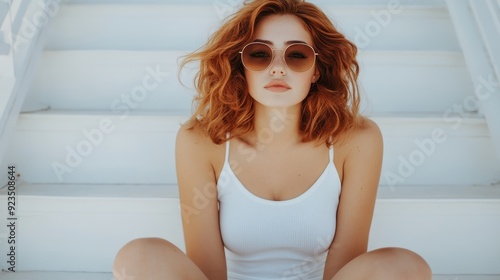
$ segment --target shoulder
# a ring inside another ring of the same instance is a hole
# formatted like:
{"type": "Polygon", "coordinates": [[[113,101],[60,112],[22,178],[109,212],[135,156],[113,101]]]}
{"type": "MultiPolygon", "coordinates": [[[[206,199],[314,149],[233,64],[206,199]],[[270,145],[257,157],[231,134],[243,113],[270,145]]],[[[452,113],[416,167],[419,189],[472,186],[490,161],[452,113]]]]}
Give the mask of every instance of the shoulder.
{"type": "Polygon", "coordinates": [[[351,128],[340,136],[335,144],[336,154],[338,157],[338,164],[342,167],[343,178],[349,177],[350,174],[357,176],[358,172],[365,172],[367,168],[369,172],[376,171],[381,168],[383,156],[383,141],[382,134],[378,125],[373,120],[363,117],[351,128]]]}
{"type": "Polygon", "coordinates": [[[183,124],[179,129],[177,133],[176,140],[176,156],[179,157],[179,156],[186,157],[190,160],[200,160],[203,162],[208,162],[212,165],[214,157],[218,159],[222,144],[221,146],[214,143],[208,134],[204,132],[201,128],[197,126],[193,126],[189,124],[183,124]]]}
{"type": "Polygon", "coordinates": [[[206,141],[208,137],[209,136],[204,133],[203,133],[202,129],[195,125],[192,125],[190,121],[186,123],[182,124],[177,133],[177,141],[190,142],[188,143],[194,144],[198,144],[202,143],[206,141]]]}
{"type": "Polygon", "coordinates": [[[351,144],[358,146],[360,145],[364,147],[375,148],[381,146],[383,141],[382,134],[378,125],[372,120],[365,117],[362,117],[360,122],[352,128],[351,140],[351,144]]]}
{"type": "Polygon", "coordinates": [[[177,133],[176,140],[176,149],[181,149],[185,148],[192,149],[204,149],[209,147],[209,146],[214,144],[208,135],[202,131],[202,129],[197,126],[193,126],[189,124],[182,124],[177,133]]]}
{"type": "Polygon", "coordinates": [[[343,134],[339,139],[339,143],[342,148],[346,153],[346,155],[354,155],[358,153],[376,150],[383,150],[383,141],[382,134],[378,125],[372,120],[365,117],[361,117],[359,121],[350,129],[343,134]]]}

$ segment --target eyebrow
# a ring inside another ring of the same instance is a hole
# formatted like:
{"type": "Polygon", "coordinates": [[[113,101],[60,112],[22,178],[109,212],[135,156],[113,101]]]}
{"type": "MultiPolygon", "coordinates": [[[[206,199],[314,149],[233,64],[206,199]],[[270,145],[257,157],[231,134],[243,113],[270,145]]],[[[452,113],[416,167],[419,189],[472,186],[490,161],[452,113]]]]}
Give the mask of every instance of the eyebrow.
{"type": "MultiPolygon", "coordinates": [[[[287,41],[286,40],[285,45],[288,45],[296,43],[300,43],[307,44],[306,42],[299,40],[289,40],[291,41],[287,41]]],[[[254,42],[258,42],[265,43],[271,45],[275,46],[274,45],[272,41],[259,39],[255,39],[254,42]]]]}

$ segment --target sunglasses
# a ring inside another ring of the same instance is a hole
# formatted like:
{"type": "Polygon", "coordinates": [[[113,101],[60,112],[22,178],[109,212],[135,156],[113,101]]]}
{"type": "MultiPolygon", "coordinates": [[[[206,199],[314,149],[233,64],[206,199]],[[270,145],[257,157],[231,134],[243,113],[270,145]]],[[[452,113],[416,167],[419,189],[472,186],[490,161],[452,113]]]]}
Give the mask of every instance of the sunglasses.
{"type": "MultiPolygon", "coordinates": [[[[246,45],[240,52],[242,62],[245,68],[251,71],[261,71],[266,69],[273,63],[275,56],[275,49],[265,43],[257,42],[253,42],[246,45]]],[[[304,72],[310,69],[315,63],[316,57],[318,54],[310,45],[303,43],[294,43],[287,46],[283,51],[282,49],[283,60],[288,68],[296,72],[304,72]]]]}

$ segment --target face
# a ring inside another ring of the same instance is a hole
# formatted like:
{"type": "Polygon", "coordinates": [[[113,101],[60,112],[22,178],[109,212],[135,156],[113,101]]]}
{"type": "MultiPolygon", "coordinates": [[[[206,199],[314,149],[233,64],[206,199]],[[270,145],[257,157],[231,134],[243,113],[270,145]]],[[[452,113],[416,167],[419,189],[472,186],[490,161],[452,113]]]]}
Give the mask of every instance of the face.
{"type": "MultiPolygon", "coordinates": [[[[245,68],[245,74],[248,86],[249,92],[255,101],[256,108],[260,106],[277,108],[290,107],[300,107],[301,103],[307,95],[311,85],[320,77],[314,64],[310,69],[303,72],[298,72],[293,70],[288,67],[283,59],[283,52],[288,45],[298,42],[302,42],[311,46],[313,45],[311,36],[297,17],[290,15],[271,15],[263,19],[258,23],[253,40],[257,42],[264,42],[269,45],[274,49],[274,58],[270,66],[263,70],[257,71],[252,71],[245,68]]],[[[294,53],[288,54],[286,56],[294,58],[294,53]]],[[[289,65],[294,68],[290,61],[289,65]]]]}

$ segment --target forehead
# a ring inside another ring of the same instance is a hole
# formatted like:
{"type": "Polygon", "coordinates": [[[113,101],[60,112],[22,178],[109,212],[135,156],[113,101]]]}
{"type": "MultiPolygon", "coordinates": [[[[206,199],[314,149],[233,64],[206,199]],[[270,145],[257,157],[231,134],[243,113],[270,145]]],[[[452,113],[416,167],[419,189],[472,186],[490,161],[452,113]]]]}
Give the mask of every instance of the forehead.
{"type": "Polygon", "coordinates": [[[303,41],[311,45],[313,44],[311,35],[300,20],[296,16],[290,15],[271,15],[264,18],[257,24],[253,40],[257,39],[266,40],[272,42],[274,46],[278,47],[283,46],[286,41],[303,41]]]}

